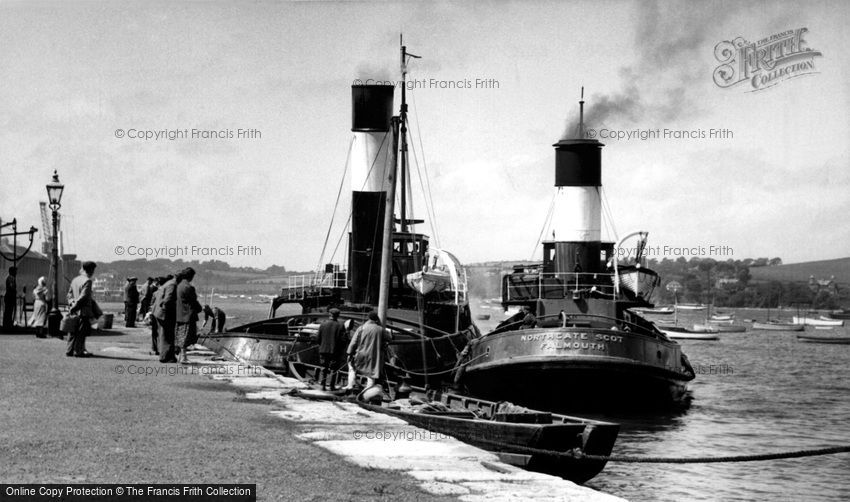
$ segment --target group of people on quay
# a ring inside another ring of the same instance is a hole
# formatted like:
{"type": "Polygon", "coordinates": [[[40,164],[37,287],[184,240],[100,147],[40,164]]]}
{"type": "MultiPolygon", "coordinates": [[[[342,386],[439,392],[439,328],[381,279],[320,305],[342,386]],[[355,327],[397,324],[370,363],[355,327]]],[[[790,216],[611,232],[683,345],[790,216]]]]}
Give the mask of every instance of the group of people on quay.
{"type": "MultiPolygon", "coordinates": [[[[223,332],[226,316],[221,309],[200,304],[195,287],[191,284],[196,274],[193,268],[189,267],[174,274],[155,278],[149,277],[139,290],[136,277],[128,277],[124,289],[124,314],[126,327],[135,328],[137,318],[150,325],[151,333],[151,353],[160,356],[160,362],[188,362],[187,349],[197,342],[199,316],[203,311],[205,318],[202,328],[211,322],[210,332],[223,332]]],[[[94,297],[92,287],[96,263],[88,260],[82,264],[80,272],[71,282],[67,297],[68,308],[59,327],[61,339],[68,334],[67,356],[82,357],[92,356],[85,348],[85,342],[92,329],[92,325],[104,314],[94,297]]],[[[37,337],[46,339],[48,310],[52,300],[45,276],[39,278],[33,292],[32,313],[27,324],[35,329],[37,337]]],[[[14,266],[9,268],[4,297],[3,327],[9,330],[13,330],[17,298],[17,270],[14,266]]]]}
{"type": "MultiPolygon", "coordinates": [[[[205,314],[202,329],[210,325],[210,332],[223,332],[227,315],[219,308],[200,304],[194,284],[195,270],[189,267],[171,275],[147,278],[139,289],[136,277],[127,277],[124,289],[124,307],[125,327],[134,328],[138,318],[151,327],[151,355],[158,355],[161,363],[188,363],[188,348],[197,343],[200,314],[205,314]]],[[[344,323],[339,320],[340,311],[334,308],[329,310],[330,317],[319,326],[316,342],[322,368],[319,375],[323,389],[327,388],[330,376],[330,390],[336,390],[336,380],[333,375],[347,365],[349,378],[346,390],[353,389],[356,374],[366,376],[368,388],[381,378],[390,334],[382,327],[377,312],[371,311],[362,325],[354,327],[351,320],[344,323]]],[[[92,286],[96,262],[85,261],[80,272],[71,282],[68,294],[68,309],[59,328],[68,335],[66,356],[83,357],[92,356],[85,348],[86,338],[90,335],[93,323],[104,314],[93,295],[92,286]]],[[[46,277],[40,277],[33,291],[34,301],[28,325],[36,327],[36,337],[47,337],[47,316],[51,299],[46,277]]],[[[6,292],[16,292],[16,267],[10,267],[6,282],[6,292]]],[[[3,326],[13,326],[14,305],[5,304],[3,326]]],[[[4,298],[16,298],[13,294],[7,294],[4,298]]]]}
{"type": "Polygon", "coordinates": [[[330,317],[319,325],[316,341],[320,358],[321,368],[318,378],[322,385],[322,390],[328,390],[327,380],[330,375],[330,391],[336,391],[336,380],[335,375],[346,363],[348,367],[348,380],[344,390],[354,389],[356,374],[367,378],[366,389],[373,386],[381,379],[387,355],[387,349],[390,338],[389,332],[382,327],[378,313],[374,311],[369,312],[365,323],[356,328],[349,338],[352,327],[351,321],[339,322],[339,309],[333,308],[329,310],[330,317]]]}
{"type": "Polygon", "coordinates": [[[203,307],[198,300],[197,292],[192,282],[195,276],[194,268],[188,267],[175,274],[154,278],[148,278],[140,293],[136,288],[136,277],[129,277],[125,289],[125,327],[135,327],[136,309],[142,302],[137,314],[151,324],[151,354],[159,356],[159,361],[165,363],[188,362],[188,348],[196,343],[198,338],[197,324],[203,307]]]}
{"type": "MultiPolygon", "coordinates": [[[[25,324],[36,328],[36,336],[40,338],[47,338],[47,317],[50,298],[50,294],[45,276],[40,276],[32,292],[34,300],[32,306],[32,312],[25,324]]],[[[3,314],[2,327],[9,332],[15,328],[15,319],[20,307],[19,303],[23,303],[23,296],[18,296],[17,285],[17,266],[11,266],[8,270],[3,297],[3,314]]]]}

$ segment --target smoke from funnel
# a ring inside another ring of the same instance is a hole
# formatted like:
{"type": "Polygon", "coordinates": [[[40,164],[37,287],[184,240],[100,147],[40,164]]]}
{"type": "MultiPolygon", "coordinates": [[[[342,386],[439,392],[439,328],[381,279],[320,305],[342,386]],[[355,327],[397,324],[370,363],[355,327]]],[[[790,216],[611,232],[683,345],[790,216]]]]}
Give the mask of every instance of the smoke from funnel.
{"type": "Polygon", "coordinates": [[[368,83],[384,82],[390,82],[392,79],[392,73],[388,68],[368,63],[360,63],[355,70],[356,74],[356,78],[360,80],[364,83],[368,80],[372,81],[368,83]]]}
{"type": "MultiPolygon", "coordinates": [[[[660,9],[658,1],[638,5],[640,10],[635,38],[635,47],[639,48],[639,56],[636,62],[620,69],[620,90],[599,96],[591,91],[585,110],[585,129],[607,127],[620,129],[637,125],[656,126],[661,123],[669,123],[698,114],[700,110],[698,89],[706,80],[705,54],[712,54],[714,45],[723,38],[715,29],[742,8],[725,2],[722,9],[718,9],[716,4],[685,2],[664,2],[664,8],[660,9]]],[[[571,114],[562,138],[574,138],[579,134],[577,114],[571,114]]]]}

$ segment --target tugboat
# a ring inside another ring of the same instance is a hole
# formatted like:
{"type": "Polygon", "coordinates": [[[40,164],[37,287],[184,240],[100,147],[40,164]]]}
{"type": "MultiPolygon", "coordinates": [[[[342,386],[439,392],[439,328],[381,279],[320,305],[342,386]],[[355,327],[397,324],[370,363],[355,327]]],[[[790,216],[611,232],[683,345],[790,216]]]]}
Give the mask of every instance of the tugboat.
{"type": "Polygon", "coordinates": [[[634,410],[686,405],[689,399],[686,386],[696,375],[679,345],[659,331],[640,311],[653,308],[652,295],[661,278],[645,266],[646,232],[632,232],[617,243],[601,241],[601,142],[583,137],[583,98],[580,103],[579,138],[564,139],[555,144],[555,166],[556,206],[561,210],[553,216],[553,239],[543,241],[543,262],[517,266],[502,278],[502,305],[506,310],[521,307],[521,311],[471,343],[464,352],[465,357],[456,374],[456,383],[469,394],[488,399],[508,400],[529,407],[554,411],[585,410],[634,410]],[[632,239],[637,239],[634,251],[624,246],[632,239]],[[620,263],[617,256],[633,257],[629,262],[620,263]]]}
{"type": "Polygon", "coordinates": [[[328,263],[322,271],[306,276],[290,277],[288,285],[271,301],[269,319],[233,328],[224,333],[207,335],[199,342],[225,356],[301,377],[305,369],[319,360],[311,338],[332,307],[341,310],[340,320],[361,323],[369,311],[380,306],[379,315],[393,335],[390,351],[393,356],[393,369],[416,383],[431,385],[450,378],[461,350],[481,334],[473,322],[467,299],[466,272],[452,253],[431,246],[428,236],[415,230],[416,225],[425,221],[409,218],[408,197],[409,192],[406,85],[407,62],[412,56],[401,46],[401,104],[398,116],[393,116],[395,85],[352,85],[352,140],[346,165],[350,167],[351,209],[349,217],[347,264],[328,263]],[[300,306],[301,314],[278,316],[277,309],[286,303],[300,306]],[[398,214],[395,209],[397,172],[400,179],[398,214]]]}

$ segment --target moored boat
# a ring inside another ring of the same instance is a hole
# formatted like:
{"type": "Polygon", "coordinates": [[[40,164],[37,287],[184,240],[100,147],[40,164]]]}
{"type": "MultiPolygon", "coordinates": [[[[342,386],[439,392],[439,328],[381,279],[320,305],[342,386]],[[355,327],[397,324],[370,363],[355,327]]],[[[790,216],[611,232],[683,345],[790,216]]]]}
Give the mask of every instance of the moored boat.
{"type": "Polygon", "coordinates": [[[793,316],[792,318],[794,323],[803,325],[818,326],[844,326],[844,320],[838,319],[834,319],[826,318],[822,316],[817,318],[813,317],[803,316],[793,316]]]}
{"type": "Polygon", "coordinates": [[[746,326],[736,325],[717,325],[713,327],[716,327],[717,332],[724,333],[739,333],[746,332],[747,330],[746,326]]]}
{"type": "Polygon", "coordinates": [[[822,335],[811,334],[807,335],[797,335],[797,340],[801,342],[810,343],[839,344],[850,344],[850,336],[844,336],[822,335]]]}
{"type": "MultiPolygon", "coordinates": [[[[407,109],[405,85],[352,85],[352,137],[346,167],[351,173],[351,208],[346,224],[348,248],[341,260],[347,268],[322,255],[318,263],[325,263],[324,268],[310,275],[290,277],[288,285],[271,301],[269,319],[233,328],[224,333],[204,335],[200,342],[227,357],[235,357],[276,370],[298,371],[298,364],[318,362],[317,349],[310,345],[311,325],[323,320],[331,308],[342,310],[342,318],[359,325],[369,310],[377,308],[383,322],[395,335],[390,345],[397,367],[426,383],[437,383],[455,367],[459,351],[480,334],[472,319],[467,297],[467,280],[464,268],[451,252],[431,246],[429,236],[415,230],[423,220],[410,219],[407,198],[411,182],[407,167],[407,109]],[[300,315],[278,315],[277,310],[284,304],[300,306],[300,315]],[[399,114],[393,117],[393,105],[396,87],[402,96],[399,114]],[[394,204],[398,191],[401,204],[394,204]]],[[[405,78],[407,61],[410,56],[402,45],[402,84],[405,78]]]]}
{"type": "Polygon", "coordinates": [[[720,340],[716,330],[712,331],[701,329],[692,329],[681,327],[666,326],[658,329],[670,339],[679,339],[694,340],[713,341],[720,340]]]}
{"type": "Polygon", "coordinates": [[[674,313],[674,309],[671,307],[660,307],[656,308],[645,308],[631,309],[635,312],[646,314],[657,315],[669,315],[674,313]]]}
{"type": "Polygon", "coordinates": [[[845,309],[846,310],[839,310],[833,311],[829,313],[829,318],[833,319],[850,320],[850,311],[845,309]]]}
{"type": "Polygon", "coordinates": [[[678,310],[695,311],[702,311],[706,309],[706,305],[694,304],[679,304],[674,307],[678,310]]]}
{"type": "Polygon", "coordinates": [[[634,309],[653,309],[652,295],[660,280],[657,274],[646,266],[643,255],[647,237],[646,232],[634,232],[614,243],[601,240],[601,142],[581,138],[565,139],[556,143],[555,197],[551,231],[543,232],[554,239],[542,241],[543,262],[519,265],[502,277],[502,304],[504,308],[519,307],[525,309],[501,323],[496,329],[470,342],[457,375],[457,382],[471,394],[490,399],[506,399],[528,407],[550,410],[599,409],[633,410],[685,404],[687,400],[686,385],[695,375],[679,344],[667,337],[634,309]],[[636,252],[623,253],[629,239],[635,239],[636,252]],[[620,264],[616,256],[629,256],[628,261],[620,264]]]}
{"type": "Polygon", "coordinates": [[[774,320],[765,322],[754,321],[752,326],[752,330],[784,331],[804,331],[805,327],[803,324],[792,323],[774,320]]]}
{"type": "MultiPolygon", "coordinates": [[[[319,391],[295,391],[290,394],[307,398],[353,401],[365,409],[399,418],[412,425],[434,432],[452,436],[461,441],[495,453],[503,462],[530,470],[557,476],[578,483],[584,483],[602,471],[607,462],[576,457],[577,454],[609,456],[619,433],[619,424],[524,408],[504,401],[497,402],[436,390],[429,390],[416,386],[409,386],[402,395],[397,384],[388,381],[390,396],[378,402],[378,398],[371,402],[319,391]],[[542,450],[562,453],[554,455],[531,450],[542,450]]],[[[341,373],[338,378],[343,379],[345,375],[341,373]]]]}

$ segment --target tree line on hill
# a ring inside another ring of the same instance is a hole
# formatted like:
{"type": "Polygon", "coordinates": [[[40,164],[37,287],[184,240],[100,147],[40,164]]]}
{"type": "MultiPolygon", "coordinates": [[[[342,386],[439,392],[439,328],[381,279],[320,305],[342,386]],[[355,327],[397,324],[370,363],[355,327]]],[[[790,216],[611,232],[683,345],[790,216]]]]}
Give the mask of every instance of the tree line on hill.
{"type": "MultiPolygon", "coordinates": [[[[773,308],[798,304],[820,309],[836,309],[850,304],[850,288],[838,286],[827,287],[802,281],[753,280],[749,270],[756,267],[769,267],[782,265],[781,258],[763,258],[719,261],[709,258],[680,258],[649,259],[645,265],[658,273],[662,280],[653,297],[654,304],[693,303],[711,303],[720,307],[750,307],[773,308]],[[672,281],[678,282],[682,287],[675,295],[665,287],[672,281]]],[[[275,265],[262,269],[251,267],[234,267],[221,260],[200,261],[176,259],[139,259],[101,263],[98,268],[98,275],[112,274],[114,278],[112,287],[122,287],[126,277],[137,276],[142,283],[147,276],[155,277],[191,267],[196,270],[196,287],[239,293],[278,293],[288,276],[305,274],[305,272],[288,272],[284,266],[275,265]]],[[[467,266],[470,296],[481,298],[499,298],[501,294],[501,278],[518,261],[502,261],[467,266]]]]}
{"type": "MultiPolygon", "coordinates": [[[[850,289],[836,285],[827,287],[802,281],[767,281],[753,280],[749,270],[756,267],[782,266],[781,258],[764,258],[720,261],[710,258],[693,257],[689,259],[681,257],[674,260],[669,258],[647,260],[646,266],[660,274],[661,283],[654,293],[653,302],[660,305],[678,303],[710,303],[722,307],[749,307],[772,308],[797,305],[820,309],[834,309],[850,304],[850,289]],[[682,285],[678,292],[667,291],[666,285],[674,281],[682,285]]],[[[501,296],[501,278],[503,274],[511,271],[514,262],[495,262],[481,265],[473,265],[467,268],[470,296],[484,298],[497,298],[501,296]]]]}
{"type": "Polygon", "coordinates": [[[206,261],[159,258],[151,260],[143,259],[113,261],[98,264],[97,276],[104,278],[113,276],[107,287],[113,289],[122,287],[127,277],[138,277],[140,285],[149,277],[156,277],[174,273],[187,267],[193,268],[196,272],[194,283],[199,288],[242,293],[267,292],[279,291],[280,285],[285,282],[287,276],[301,274],[301,272],[288,272],[284,266],[273,265],[263,269],[251,267],[235,267],[221,260],[212,260],[206,261]]]}

